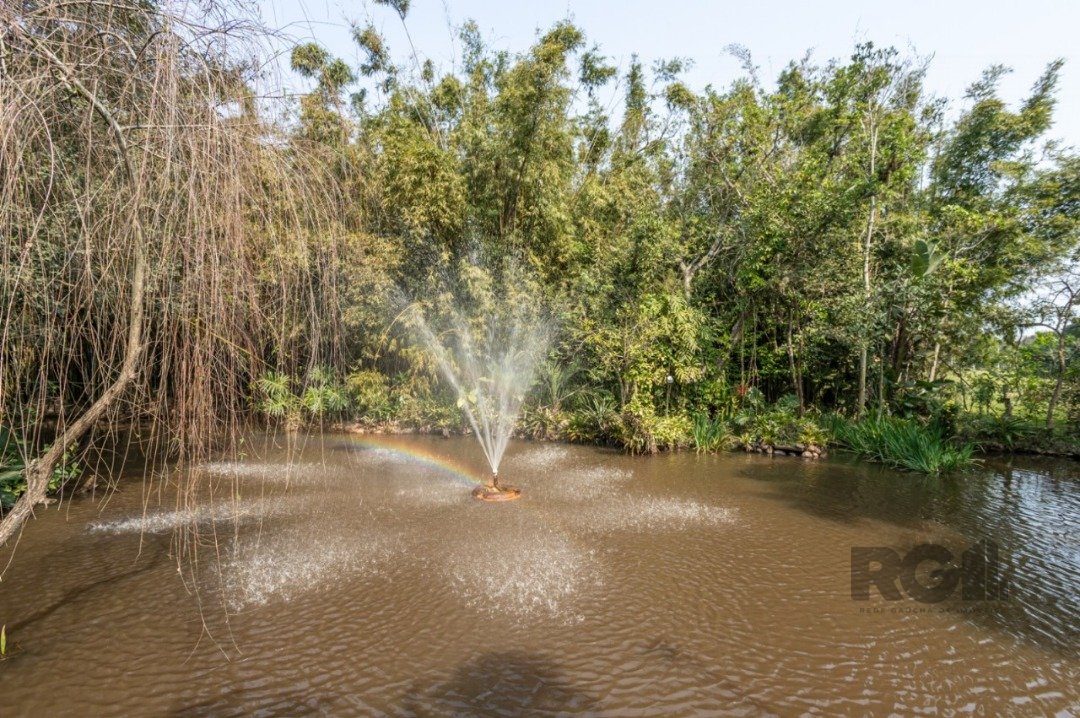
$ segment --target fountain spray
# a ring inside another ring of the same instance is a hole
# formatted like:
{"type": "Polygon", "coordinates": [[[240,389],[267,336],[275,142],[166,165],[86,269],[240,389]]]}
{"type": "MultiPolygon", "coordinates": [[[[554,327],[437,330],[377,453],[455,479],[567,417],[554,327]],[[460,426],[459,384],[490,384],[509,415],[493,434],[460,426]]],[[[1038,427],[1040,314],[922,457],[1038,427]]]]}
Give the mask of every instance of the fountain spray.
{"type": "Polygon", "coordinates": [[[520,497],[520,490],[501,485],[499,475],[500,462],[509,442],[526,393],[533,382],[537,365],[546,355],[550,341],[549,323],[539,319],[524,300],[516,303],[504,302],[473,322],[467,321],[459,309],[453,307],[448,310],[447,330],[436,335],[418,308],[413,312],[419,335],[436,360],[442,374],[455,390],[458,405],[465,414],[482,448],[491,470],[490,481],[473,490],[473,497],[488,501],[506,501],[520,497]]]}

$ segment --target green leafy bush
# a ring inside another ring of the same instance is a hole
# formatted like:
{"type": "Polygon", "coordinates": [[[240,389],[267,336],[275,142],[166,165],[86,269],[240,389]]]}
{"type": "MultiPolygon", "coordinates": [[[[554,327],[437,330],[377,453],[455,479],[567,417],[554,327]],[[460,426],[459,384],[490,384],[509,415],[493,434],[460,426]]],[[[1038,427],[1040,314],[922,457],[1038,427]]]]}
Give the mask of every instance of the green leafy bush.
{"type": "Polygon", "coordinates": [[[287,374],[272,371],[266,373],[255,382],[256,398],[256,408],[267,417],[289,421],[293,423],[298,422],[300,413],[300,403],[298,398],[291,389],[292,381],[287,374]]]}
{"type": "MultiPolygon", "coordinates": [[[[0,506],[6,509],[11,507],[15,502],[27,489],[25,450],[5,427],[0,427],[0,506]]],[[[76,459],[77,448],[73,446],[65,452],[50,476],[47,487],[48,493],[54,493],[70,481],[77,479],[83,472],[83,468],[76,459]]]]}
{"type": "Polygon", "coordinates": [[[618,419],[614,397],[605,392],[595,391],[581,394],[578,398],[575,409],[570,414],[566,427],[566,439],[575,442],[587,442],[606,443],[613,440],[618,419]]]}
{"type": "Polygon", "coordinates": [[[301,383],[283,373],[267,372],[255,382],[255,406],[262,413],[270,418],[284,421],[290,427],[297,427],[305,420],[319,422],[343,413],[351,404],[349,392],[336,378],[332,372],[325,368],[317,367],[310,371],[305,381],[301,383]]]}
{"type": "Polygon", "coordinates": [[[320,421],[328,417],[341,414],[350,404],[348,392],[337,380],[330,370],[318,367],[309,372],[307,383],[300,398],[301,405],[309,417],[320,421]]]}
{"type": "Polygon", "coordinates": [[[351,373],[346,379],[346,387],[355,408],[357,418],[366,422],[375,422],[388,420],[394,416],[394,410],[388,377],[377,371],[364,370],[351,373]]]}
{"type": "Polygon", "coordinates": [[[542,407],[527,407],[523,409],[518,420],[519,431],[529,438],[545,440],[555,440],[563,437],[568,424],[565,414],[553,407],[546,406],[542,407]]]}
{"type": "Polygon", "coordinates": [[[393,401],[394,406],[393,417],[394,421],[401,425],[422,430],[441,429],[460,431],[468,427],[468,423],[463,413],[452,399],[429,393],[416,394],[401,392],[395,394],[393,401]]]}
{"type": "Polygon", "coordinates": [[[786,395],[770,407],[749,392],[743,410],[734,416],[731,423],[732,430],[739,435],[739,442],[745,445],[762,444],[770,446],[815,446],[824,448],[829,444],[830,432],[820,423],[823,417],[814,413],[799,416],[799,400],[793,395],[786,395]]]}
{"type": "Polygon", "coordinates": [[[617,442],[631,454],[654,454],[660,451],[685,448],[691,445],[693,425],[689,417],[683,415],[657,416],[651,406],[638,404],[629,406],[616,418],[614,434],[617,442]]]}
{"type": "Polygon", "coordinates": [[[1013,417],[1002,415],[984,415],[970,418],[964,423],[963,430],[964,435],[971,438],[976,444],[995,445],[1005,449],[1013,449],[1021,445],[1030,445],[1043,431],[1040,427],[1018,417],[1013,417]]]}

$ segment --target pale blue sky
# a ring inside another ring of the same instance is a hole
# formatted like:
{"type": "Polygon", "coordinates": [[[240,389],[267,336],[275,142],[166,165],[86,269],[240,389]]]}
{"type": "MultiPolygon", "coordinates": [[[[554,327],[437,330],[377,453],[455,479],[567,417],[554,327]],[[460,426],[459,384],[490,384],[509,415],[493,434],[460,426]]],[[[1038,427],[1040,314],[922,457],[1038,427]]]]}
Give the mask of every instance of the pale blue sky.
{"type": "MultiPolygon", "coordinates": [[[[519,51],[528,47],[538,32],[569,16],[619,66],[625,68],[635,51],[648,63],[657,58],[690,57],[697,64],[684,78],[697,90],[709,83],[723,88],[740,74],[739,65],[723,48],[734,42],[750,49],[764,81],[771,80],[788,62],[811,50],[817,60],[848,56],[856,42],[868,40],[932,56],[926,84],[931,92],[959,101],[965,88],[989,64],[1002,63],[1015,69],[1001,84],[1004,97],[1013,103],[1023,97],[1047,63],[1057,57],[1066,57],[1053,136],[1080,147],[1080,1],[1074,0],[962,0],[894,0],[888,3],[871,0],[776,1],[634,0],[535,0],[527,2],[492,0],[414,0],[406,23],[419,54],[448,69],[455,54],[452,27],[472,17],[496,48],[519,51]]],[[[359,57],[349,38],[348,21],[373,22],[387,37],[395,57],[406,58],[410,50],[397,17],[390,9],[362,0],[259,0],[266,24],[285,29],[292,39],[315,39],[355,66],[359,57]]]]}

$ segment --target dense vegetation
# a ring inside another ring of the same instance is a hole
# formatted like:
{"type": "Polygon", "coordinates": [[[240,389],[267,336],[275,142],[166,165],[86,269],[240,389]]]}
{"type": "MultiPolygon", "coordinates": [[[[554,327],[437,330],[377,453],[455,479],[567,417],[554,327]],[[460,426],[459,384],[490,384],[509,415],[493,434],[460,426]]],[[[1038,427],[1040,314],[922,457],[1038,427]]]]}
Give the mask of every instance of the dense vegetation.
{"type": "MultiPolygon", "coordinates": [[[[5,6],[0,27],[0,214],[2,221],[0,419],[25,462],[58,435],[31,484],[39,500],[62,457],[95,444],[79,417],[108,397],[89,425],[122,418],[155,422],[162,449],[193,457],[249,410],[291,424],[347,420],[373,427],[461,428],[461,413],[401,314],[405,297],[437,312],[451,301],[468,304],[508,292],[525,296],[557,317],[554,347],[523,412],[519,431],[528,436],[611,443],[639,453],[694,445],[703,450],[765,444],[820,445],[834,439],[863,455],[934,473],[969,460],[970,443],[1069,449],[1080,428],[1080,325],[1076,321],[1080,156],[1050,140],[1061,61],[1052,61],[1016,109],[998,97],[1004,67],[990,67],[956,103],[928,93],[921,59],[863,43],[845,61],[794,61],[775,78],[763,78],[742,49],[744,74],[698,91],[681,82],[688,58],[615,69],[572,23],[558,23],[521,54],[492,50],[472,22],[460,27],[461,56],[452,69],[437,67],[411,50],[400,60],[372,25],[353,30],[364,61],[355,69],[312,42],[291,49],[291,68],[309,83],[287,122],[272,122],[255,91],[255,65],[236,51],[248,30],[218,8],[190,22],[147,0],[136,6],[26,0],[5,6]]],[[[408,22],[407,0],[381,0],[382,11],[408,22]]]]}

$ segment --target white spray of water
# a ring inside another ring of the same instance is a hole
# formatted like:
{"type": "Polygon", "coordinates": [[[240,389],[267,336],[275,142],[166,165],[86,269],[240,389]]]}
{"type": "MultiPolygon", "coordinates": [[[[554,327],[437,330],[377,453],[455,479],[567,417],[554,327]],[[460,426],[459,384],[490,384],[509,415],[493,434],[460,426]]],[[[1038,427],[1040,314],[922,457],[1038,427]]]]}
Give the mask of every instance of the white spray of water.
{"type": "Polygon", "coordinates": [[[88,528],[91,532],[106,533],[161,533],[185,526],[202,523],[254,520],[281,513],[284,505],[282,499],[253,499],[255,500],[237,501],[226,500],[214,505],[202,505],[191,508],[165,512],[154,512],[107,521],[91,523],[88,528]]]}
{"type": "Polygon", "coordinates": [[[435,358],[442,374],[455,390],[458,400],[482,448],[494,475],[498,473],[500,463],[512,434],[525,394],[533,383],[536,368],[546,355],[550,340],[550,330],[547,324],[527,315],[526,311],[506,311],[499,314],[488,314],[479,324],[467,322],[458,310],[452,311],[449,330],[436,335],[418,309],[414,318],[420,336],[435,358]]]}

